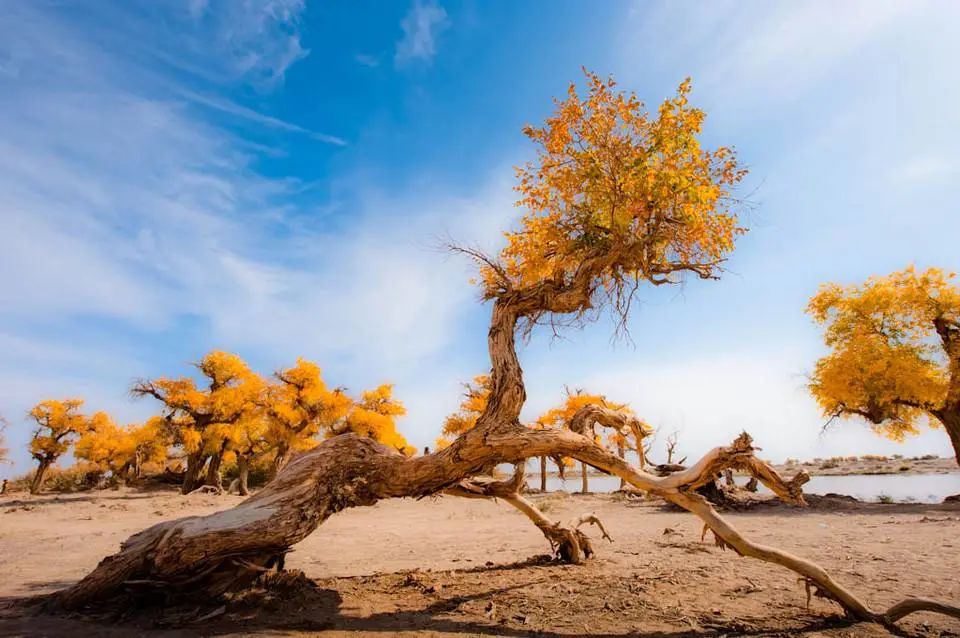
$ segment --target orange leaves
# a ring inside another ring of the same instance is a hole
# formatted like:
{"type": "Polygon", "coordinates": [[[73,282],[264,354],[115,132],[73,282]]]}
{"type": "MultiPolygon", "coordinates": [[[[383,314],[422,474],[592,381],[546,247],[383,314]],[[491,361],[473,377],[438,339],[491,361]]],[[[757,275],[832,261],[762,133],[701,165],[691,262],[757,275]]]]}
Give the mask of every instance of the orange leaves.
{"type": "Polygon", "coordinates": [[[730,191],[745,175],[731,148],[703,149],[698,138],[706,115],[688,104],[691,80],[682,82],[675,97],[662,103],[655,118],[650,118],[635,95],[617,90],[615,81],[586,72],[587,95],[581,98],[574,84],[542,127],[526,126],[523,133],[538,147],[537,159],[517,169],[517,205],[526,209],[517,231],[506,233],[508,243],[495,267],[487,264],[480,273],[488,296],[494,296],[501,290],[531,286],[544,281],[567,283],[588,259],[601,260],[594,274],[596,282],[615,298],[636,281],[669,282],[673,273],[689,271],[703,277],[712,276],[741,233],[730,191]]]}
{"type": "Polygon", "coordinates": [[[918,273],[912,266],[884,277],[872,277],[859,286],[823,285],[806,309],[824,328],[824,341],[833,351],[818,361],[809,387],[826,415],[858,415],[871,421],[879,432],[898,440],[915,432],[918,417],[942,407],[950,383],[960,383],[960,379],[951,380],[950,365],[959,365],[944,348],[937,331],[937,322],[956,325],[960,320],[960,288],[952,283],[953,275],[934,268],[918,273]]]}

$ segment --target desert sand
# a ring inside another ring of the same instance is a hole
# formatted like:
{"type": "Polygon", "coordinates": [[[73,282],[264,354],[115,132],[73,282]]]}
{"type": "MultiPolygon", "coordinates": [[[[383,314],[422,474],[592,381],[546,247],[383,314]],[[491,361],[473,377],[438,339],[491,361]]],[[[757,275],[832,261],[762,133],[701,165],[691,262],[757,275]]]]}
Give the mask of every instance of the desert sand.
{"type": "MultiPolygon", "coordinates": [[[[690,636],[736,635],[887,636],[880,626],[845,624],[835,603],[814,598],[807,608],[806,593],[791,572],[717,549],[709,538],[701,542],[698,518],[651,502],[615,495],[572,496],[555,494],[534,497],[553,519],[565,520],[591,510],[602,518],[615,542],[602,541],[593,529],[598,554],[584,566],[557,565],[544,556],[549,549],[539,532],[511,508],[492,502],[456,499],[392,500],[334,515],[288,556],[287,570],[306,574],[241,596],[225,604],[188,604],[164,611],[107,610],[101,615],[61,617],[24,615],[24,601],[66,586],[83,576],[132,533],[163,519],[208,513],[236,505],[240,496],[180,495],[171,489],[148,492],[126,489],[30,497],[19,493],[0,496],[0,636],[259,635],[387,636],[391,635],[690,636]]],[[[960,505],[879,505],[827,503],[805,509],[771,506],[728,516],[748,536],[815,559],[874,606],[885,606],[906,595],[928,596],[958,604],[960,593],[960,505]]],[[[960,621],[920,613],[901,623],[912,636],[960,636],[960,621]]]]}

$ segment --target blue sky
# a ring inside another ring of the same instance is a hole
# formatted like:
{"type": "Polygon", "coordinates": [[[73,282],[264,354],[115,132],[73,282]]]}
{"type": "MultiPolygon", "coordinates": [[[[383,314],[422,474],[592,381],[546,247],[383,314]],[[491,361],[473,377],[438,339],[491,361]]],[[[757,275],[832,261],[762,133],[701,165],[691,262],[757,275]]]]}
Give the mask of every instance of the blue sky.
{"type": "Polygon", "coordinates": [[[583,66],[614,77],[654,107],[686,76],[694,77],[694,101],[709,112],[705,135],[710,144],[733,144],[753,171],[744,189],[756,206],[745,218],[750,227],[721,281],[646,291],[630,325],[634,344],[611,344],[611,325],[604,321],[557,341],[537,334],[521,353],[528,380],[530,417],[560,399],[565,383],[625,401],[666,433],[679,428],[682,453],[696,455],[747,428],[772,459],[859,453],[950,453],[945,434],[931,431],[898,447],[851,421],[820,436],[821,417],[804,389],[804,375],[823,351],[817,331],[802,311],[821,280],[855,281],[912,263],[960,269],[960,108],[960,5],[947,2],[710,2],[407,2],[361,3],[284,0],[97,2],[9,0],[0,11],[0,409],[11,423],[6,436],[16,465],[0,469],[2,476],[23,471],[28,465],[26,409],[44,397],[83,396],[89,410],[107,409],[124,422],[147,418],[157,406],[127,397],[132,379],[189,372],[188,363],[214,347],[236,351],[264,374],[304,356],[320,363],[329,382],[358,390],[391,380],[410,411],[401,428],[415,444],[430,443],[459,399],[459,382],[487,369],[484,338],[488,311],[469,284],[470,266],[435,249],[447,235],[496,250],[502,230],[515,221],[512,168],[532,154],[519,129],[542,120],[583,66]]]}

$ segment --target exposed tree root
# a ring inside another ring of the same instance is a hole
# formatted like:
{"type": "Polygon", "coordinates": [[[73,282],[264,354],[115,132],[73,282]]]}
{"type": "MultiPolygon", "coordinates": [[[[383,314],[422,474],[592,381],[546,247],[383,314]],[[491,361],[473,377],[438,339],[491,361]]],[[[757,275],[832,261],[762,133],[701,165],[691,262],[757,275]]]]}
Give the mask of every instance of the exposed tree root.
{"type": "Polygon", "coordinates": [[[584,514],[567,526],[563,526],[559,521],[551,521],[530,501],[521,495],[525,477],[522,464],[517,464],[513,478],[502,481],[498,481],[485,477],[475,477],[461,481],[456,485],[444,490],[444,494],[468,498],[491,498],[503,500],[517,509],[531,520],[543,534],[548,541],[555,556],[562,561],[573,564],[579,564],[592,555],[594,550],[589,538],[578,528],[587,523],[592,523],[600,528],[605,539],[612,541],[599,519],[591,514],[584,514]]]}

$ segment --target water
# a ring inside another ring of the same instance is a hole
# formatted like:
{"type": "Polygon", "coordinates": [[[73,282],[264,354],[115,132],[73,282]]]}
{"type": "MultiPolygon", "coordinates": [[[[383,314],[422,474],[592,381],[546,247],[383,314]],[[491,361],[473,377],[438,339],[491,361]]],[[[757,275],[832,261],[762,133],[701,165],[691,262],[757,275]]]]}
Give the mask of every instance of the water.
{"type": "MultiPolygon", "coordinates": [[[[942,474],[899,474],[877,475],[815,476],[804,486],[804,493],[820,495],[830,493],[848,495],[864,501],[876,501],[888,498],[898,502],[941,503],[946,496],[960,494],[960,473],[942,474]]],[[[563,490],[569,492],[579,492],[581,484],[579,473],[570,473],[566,481],[562,481],[556,476],[548,476],[547,485],[549,491],[563,490]]],[[[608,476],[590,476],[589,481],[590,492],[604,493],[619,490],[620,478],[608,476]]],[[[539,476],[530,476],[527,483],[532,487],[539,486],[539,476]]],[[[747,480],[743,477],[737,477],[738,484],[742,484],[747,480]]],[[[769,491],[761,485],[760,490],[764,492],[769,491]]]]}

